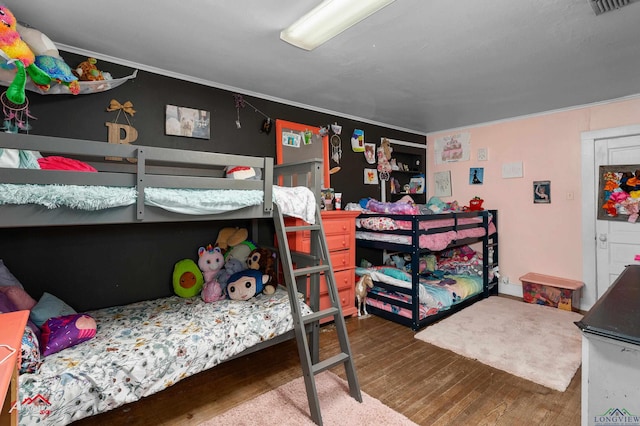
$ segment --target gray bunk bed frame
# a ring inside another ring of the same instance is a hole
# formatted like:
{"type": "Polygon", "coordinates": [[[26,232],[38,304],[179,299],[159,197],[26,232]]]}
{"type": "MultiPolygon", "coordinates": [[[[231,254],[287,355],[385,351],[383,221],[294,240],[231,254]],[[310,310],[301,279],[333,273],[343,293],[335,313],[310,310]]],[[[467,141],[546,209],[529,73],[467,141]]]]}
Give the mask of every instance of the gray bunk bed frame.
{"type": "MultiPolygon", "coordinates": [[[[190,215],[171,212],[157,207],[145,205],[143,198],[139,196],[136,205],[93,211],[76,210],[64,207],[51,209],[38,205],[0,205],[0,228],[15,227],[61,226],[196,221],[212,221],[246,219],[252,219],[251,235],[258,235],[257,228],[260,219],[273,219],[274,209],[272,198],[274,184],[285,186],[299,185],[309,187],[319,201],[322,175],[322,159],[314,159],[275,166],[272,157],[259,157],[133,145],[120,145],[103,142],[23,134],[0,133],[0,148],[38,151],[47,155],[68,156],[85,162],[96,168],[98,172],[65,171],[9,168],[0,168],[0,183],[26,184],[90,185],[136,187],[140,195],[146,187],[228,189],[256,189],[264,191],[264,198],[261,204],[230,212],[206,215],[190,215]],[[259,180],[233,180],[225,177],[225,167],[230,165],[242,165],[261,169],[262,175],[259,180]],[[104,157],[119,157],[127,160],[118,162],[108,161],[104,157]]],[[[294,329],[286,333],[255,345],[227,360],[242,357],[296,337],[294,329]]],[[[309,349],[313,359],[319,359],[319,327],[307,326],[309,349]]],[[[313,291],[308,297],[311,306],[319,306],[319,294],[313,291]]],[[[307,287],[301,282],[297,290],[307,298],[307,287]]]]}

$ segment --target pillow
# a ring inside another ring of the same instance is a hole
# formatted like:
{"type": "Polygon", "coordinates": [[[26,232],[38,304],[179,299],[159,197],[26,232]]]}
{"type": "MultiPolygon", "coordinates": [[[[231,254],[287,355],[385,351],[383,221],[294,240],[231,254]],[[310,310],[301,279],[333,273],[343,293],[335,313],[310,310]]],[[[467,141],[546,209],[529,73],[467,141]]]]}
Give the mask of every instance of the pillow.
{"type": "Polygon", "coordinates": [[[36,373],[40,365],[41,356],[40,355],[40,347],[38,337],[35,332],[31,327],[25,327],[25,331],[22,338],[21,349],[21,359],[20,374],[27,373],[36,373]]]}
{"type": "Polygon", "coordinates": [[[18,310],[8,297],[4,293],[0,292],[0,313],[7,313],[14,312],[18,310]]]}
{"type": "Polygon", "coordinates": [[[30,314],[30,318],[38,327],[42,327],[45,322],[50,318],[68,315],[77,313],[74,309],[61,300],[49,293],[45,292],[37,303],[32,309],[30,314]]]}
{"type": "Polygon", "coordinates": [[[16,286],[5,286],[0,288],[0,294],[6,295],[16,308],[16,310],[30,310],[36,305],[36,301],[23,289],[16,286]]]}
{"type": "Polygon", "coordinates": [[[23,288],[23,286],[4,264],[2,259],[0,259],[0,286],[15,286],[23,288]]]}
{"type": "Polygon", "coordinates": [[[5,168],[18,168],[20,161],[19,154],[19,150],[15,149],[4,149],[0,148],[0,167],[5,168]]]}
{"type": "Polygon", "coordinates": [[[42,355],[45,357],[88,340],[94,337],[96,333],[97,327],[95,320],[91,316],[84,314],[73,314],[69,315],[49,318],[42,327],[42,336],[41,341],[42,355]]]}

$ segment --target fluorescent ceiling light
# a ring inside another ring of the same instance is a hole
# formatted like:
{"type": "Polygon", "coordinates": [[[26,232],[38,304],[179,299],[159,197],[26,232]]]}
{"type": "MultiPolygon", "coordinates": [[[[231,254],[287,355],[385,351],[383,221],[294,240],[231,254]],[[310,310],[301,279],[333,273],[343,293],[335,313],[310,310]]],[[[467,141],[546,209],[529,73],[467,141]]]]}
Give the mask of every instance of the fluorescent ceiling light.
{"type": "Polygon", "coordinates": [[[281,32],[280,38],[293,45],[306,50],[312,50],[352,26],[396,0],[324,0],[321,4],[299,19],[289,27],[281,32]]]}

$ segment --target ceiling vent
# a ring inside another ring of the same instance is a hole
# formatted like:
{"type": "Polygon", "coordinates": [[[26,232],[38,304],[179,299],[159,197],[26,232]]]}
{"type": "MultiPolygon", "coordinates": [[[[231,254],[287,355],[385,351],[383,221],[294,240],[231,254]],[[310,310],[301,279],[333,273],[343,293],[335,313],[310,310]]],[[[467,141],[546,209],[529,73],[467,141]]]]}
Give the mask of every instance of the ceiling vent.
{"type": "Polygon", "coordinates": [[[603,13],[615,10],[634,2],[638,0],[589,0],[590,3],[596,15],[599,15],[603,13]]]}

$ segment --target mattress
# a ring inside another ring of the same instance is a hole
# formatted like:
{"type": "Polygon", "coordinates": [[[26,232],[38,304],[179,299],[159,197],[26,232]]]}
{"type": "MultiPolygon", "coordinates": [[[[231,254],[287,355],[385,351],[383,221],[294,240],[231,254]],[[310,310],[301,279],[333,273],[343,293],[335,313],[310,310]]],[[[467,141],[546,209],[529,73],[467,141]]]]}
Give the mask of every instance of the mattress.
{"type": "MultiPolygon", "coordinates": [[[[19,419],[21,425],[46,424],[64,425],[88,416],[107,411],[160,391],[189,376],[217,365],[251,347],[285,333],[294,327],[286,289],[279,288],[273,295],[260,295],[248,301],[225,300],[206,304],[198,297],[186,299],[176,296],[88,312],[97,322],[97,334],[93,339],[46,357],[37,374],[21,374],[20,379],[19,398],[22,402],[19,419]]],[[[300,298],[302,314],[312,313],[300,298]]]]}

